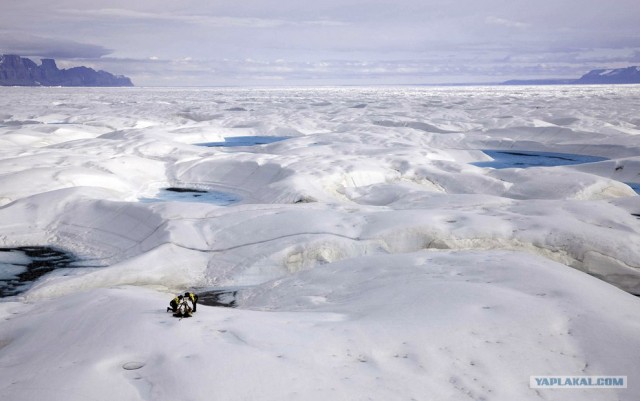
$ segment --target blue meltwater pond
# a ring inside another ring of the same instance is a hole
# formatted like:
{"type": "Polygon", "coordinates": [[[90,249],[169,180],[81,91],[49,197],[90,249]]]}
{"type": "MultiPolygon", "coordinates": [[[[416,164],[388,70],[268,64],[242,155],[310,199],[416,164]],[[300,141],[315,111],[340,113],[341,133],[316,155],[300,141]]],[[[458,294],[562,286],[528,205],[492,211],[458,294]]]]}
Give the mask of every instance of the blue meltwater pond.
{"type": "Polygon", "coordinates": [[[153,197],[143,198],[140,199],[141,202],[167,202],[172,201],[189,202],[208,203],[222,206],[226,206],[237,202],[240,200],[240,196],[230,193],[218,191],[202,190],[196,189],[171,187],[162,189],[153,197]]]}
{"type": "MultiPolygon", "coordinates": [[[[488,167],[497,169],[516,168],[541,167],[549,167],[571,165],[590,163],[603,161],[609,159],[601,157],[585,155],[563,153],[545,152],[510,150],[483,150],[483,152],[494,159],[493,161],[477,162],[471,164],[480,167],[488,167]]],[[[640,194],[640,183],[632,183],[626,182],[636,193],[640,194]]]]}
{"type": "Polygon", "coordinates": [[[219,142],[199,143],[195,145],[201,146],[214,147],[235,147],[248,146],[263,145],[288,139],[291,137],[283,136],[241,136],[239,137],[224,137],[225,141],[219,142]]]}
{"type": "Polygon", "coordinates": [[[602,157],[564,153],[542,152],[530,151],[508,150],[484,150],[483,152],[494,159],[493,161],[471,163],[480,167],[490,167],[498,169],[511,168],[544,167],[548,167],[570,165],[588,163],[603,161],[608,159],[602,157]]]}

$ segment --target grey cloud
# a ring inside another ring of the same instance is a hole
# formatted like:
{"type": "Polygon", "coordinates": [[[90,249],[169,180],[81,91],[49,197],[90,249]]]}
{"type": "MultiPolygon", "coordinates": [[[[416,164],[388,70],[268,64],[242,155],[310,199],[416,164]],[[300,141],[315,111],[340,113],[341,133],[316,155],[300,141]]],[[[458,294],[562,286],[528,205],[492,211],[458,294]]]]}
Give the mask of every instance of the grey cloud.
{"type": "Polygon", "coordinates": [[[113,19],[121,21],[128,20],[171,23],[193,24],[219,28],[233,28],[235,27],[257,29],[266,28],[275,28],[285,26],[338,26],[347,25],[347,23],[337,20],[320,19],[306,20],[252,17],[244,16],[212,15],[191,12],[171,13],[163,11],[138,11],[125,9],[107,8],[102,9],[64,9],[59,11],[67,16],[77,16],[83,18],[89,18],[113,19]]]}
{"type": "Polygon", "coordinates": [[[6,31],[19,32],[27,25],[31,36],[21,41],[0,36],[0,45],[13,52],[60,58],[85,59],[87,64],[130,76],[138,84],[161,85],[208,85],[276,81],[288,83],[341,82],[450,82],[454,81],[475,82],[544,76],[572,77],[593,66],[606,68],[639,60],[640,36],[637,32],[637,17],[640,13],[640,3],[636,0],[617,0],[615,5],[591,0],[541,0],[534,2],[527,0],[460,0],[455,3],[436,0],[326,0],[313,2],[248,0],[237,2],[131,0],[106,0],[92,4],[82,0],[64,0],[63,6],[43,0],[23,0],[3,5],[0,22],[6,31]]]}
{"type": "Polygon", "coordinates": [[[42,37],[28,34],[24,34],[12,32],[3,32],[0,36],[0,52],[7,54],[17,54],[22,56],[26,56],[50,58],[65,58],[69,59],[84,58],[98,58],[112,53],[112,50],[99,45],[87,44],[69,40],[42,37]]]}
{"type": "Polygon", "coordinates": [[[489,16],[485,18],[485,23],[492,25],[497,25],[504,26],[510,28],[515,28],[522,29],[527,28],[531,26],[531,24],[522,22],[509,20],[493,16],[489,16]]]}

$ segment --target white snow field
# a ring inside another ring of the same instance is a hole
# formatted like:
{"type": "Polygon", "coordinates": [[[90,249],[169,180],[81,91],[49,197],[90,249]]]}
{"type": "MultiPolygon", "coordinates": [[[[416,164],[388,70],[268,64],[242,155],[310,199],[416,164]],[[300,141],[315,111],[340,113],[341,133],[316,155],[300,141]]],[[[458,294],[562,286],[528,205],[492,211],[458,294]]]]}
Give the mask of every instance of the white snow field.
{"type": "Polygon", "coordinates": [[[640,197],[632,188],[640,183],[640,86],[552,86],[540,87],[196,89],[128,88],[1,88],[0,113],[0,249],[0,279],[12,278],[25,270],[25,253],[8,250],[26,246],[45,246],[68,251],[90,268],[57,269],[25,287],[26,291],[0,299],[0,399],[13,401],[214,400],[640,400],[640,297],[640,244],[640,197]],[[482,150],[553,152],[604,157],[605,161],[565,166],[495,169],[471,164],[491,159],[482,150]],[[165,311],[170,299],[186,291],[227,290],[235,295],[235,309],[200,305],[192,318],[178,319],[165,311]],[[626,388],[530,388],[530,376],[627,376],[626,388]],[[287,138],[253,146],[199,146],[247,136],[287,138]]]}

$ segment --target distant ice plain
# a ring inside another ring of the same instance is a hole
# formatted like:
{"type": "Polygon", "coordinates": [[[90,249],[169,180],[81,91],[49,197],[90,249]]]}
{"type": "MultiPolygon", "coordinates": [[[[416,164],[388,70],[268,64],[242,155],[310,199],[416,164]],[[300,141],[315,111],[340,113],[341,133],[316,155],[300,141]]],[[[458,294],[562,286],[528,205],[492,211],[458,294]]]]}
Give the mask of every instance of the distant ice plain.
{"type": "Polygon", "coordinates": [[[640,294],[640,198],[627,183],[640,183],[640,86],[217,89],[173,88],[3,88],[0,115],[0,247],[41,244],[63,248],[107,266],[67,276],[51,274],[17,297],[0,304],[0,391],[17,399],[83,400],[108,399],[261,399],[463,399],[490,400],[565,399],[568,391],[573,399],[634,400],[640,395],[636,385],[625,390],[542,390],[528,388],[529,375],[626,375],[632,383],[640,380],[640,299],[628,293],[640,294]],[[490,159],[481,149],[525,150],[600,156],[609,160],[571,166],[495,170],[470,164],[490,159]],[[195,319],[180,321],[163,312],[172,295],[186,290],[239,286],[238,309],[199,308],[195,319]],[[232,193],[239,201],[225,206],[198,202],[139,202],[171,187],[232,193]],[[291,137],[265,145],[209,148],[195,145],[244,136],[291,137]]]}

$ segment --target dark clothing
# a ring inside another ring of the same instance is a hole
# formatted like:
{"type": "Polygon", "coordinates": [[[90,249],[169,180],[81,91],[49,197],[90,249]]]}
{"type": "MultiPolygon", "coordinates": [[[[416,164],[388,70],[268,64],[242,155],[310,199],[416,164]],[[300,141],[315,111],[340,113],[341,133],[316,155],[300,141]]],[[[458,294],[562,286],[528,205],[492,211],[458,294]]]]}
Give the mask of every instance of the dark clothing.
{"type": "Polygon", "coordinates": [[[182,300],[183,297],[181,296],[176,296],[170,303],[170,307],[167,308],[167,312],[171,311],[175,313],[177,310],[179,305],[182,300]]]}

